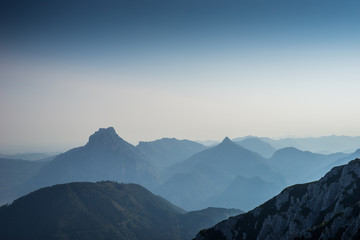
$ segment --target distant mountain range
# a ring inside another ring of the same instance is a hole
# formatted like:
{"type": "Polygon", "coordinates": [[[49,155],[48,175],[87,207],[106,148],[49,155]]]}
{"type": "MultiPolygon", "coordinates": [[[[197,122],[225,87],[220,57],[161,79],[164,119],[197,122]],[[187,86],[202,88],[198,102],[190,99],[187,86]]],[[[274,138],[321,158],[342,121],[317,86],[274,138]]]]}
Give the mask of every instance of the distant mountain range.
{"type": "Polygon", "coordinates": [[[187,210],[194,210],[211,206],[243,209],[249,210],[267,200],[286,186],[297,183],[317,180],[334,166],[344,164],[360,154],[335,153],[327,155],[304,151],[290,147],[277,150],[263,139],[252,137],[243,138],[236,142],[226,138],[219,144],[212,147],[206,147],[200,144],[187,140],[179,140],[172,138],[165,138],[150,142],[141,142],[136,147],[128,143],[117,135],[113,127],[100,129],[89,137],[88,143],[84,146],[72,149],[42,163],[17,160],[0,161],[0,171],[4,172],[0,178],[0,204],[10,202],[16,198],[40,188],[55,184],[84,181],[89,181],[93,182],[105,180],[140,184],[187,210]]]}
{"type": "MultiPolygon", "coordinates": [[[[285,184],[284,178],[279,174],[272,170],[265,159],[258,154],[242,147],[226,138],[218,145],[195,154],[181,164],[177,164],[168,169],[168,175],[172,176],[165,183],[155,190],[155,192],[186,209],[196,209],[208,205],[211,198],[217,206],[220,202],[214,199],[222,199],[221,194],[227,189],[233,187],[235,191],[244,192],[240,189],[235,189],[241,185],[232,183],[238,176],[238,182],[242,179],[246,179],[246,182],[253,182],[253,186],[258,186],[259,181],[267,181],[277,188],[269,189],[270,195],[266,194],[261,196],[270,197],[283,187],[285,184]]],[[[247,199],[252,199],[251,195],[260,196],[258,192],[264,190],[255,188],[251,192],[247,192],[250,197],[247,199]]],[[[243,206],[246,211],[245,206],[254,206],[255,201],[250,204],[240,205],[245,202],[239,199],[237,207],[243,206]]],[[[268,198],[259,198],[258,201],[264,201],[268,198]]],[[[243,197],[238,195],[239,198],[243,197]]]]}
{"type": "Polygon", "coordinates": [[[307,138],[287,138],[275,139],[264,137],[258,137],[250,136],[232,139],[236,142],[244,140],[250,138],[257,138],[264,142],[268,143],[276,149],[279,149],[289,147],[293,147],[305,151],[310,151],[316,153],[328,154],[333,153],[341,152],[348,153],[354,152],[355,150],[360,148],[360,136],[353,137],[347,136],[339,136],[334,135],[330,136],[326,136],[314,138],[311,137],[307,138]]]}
{"type": "Polygon", "coordinates": [[[194,155],[182,163],[175,165],[167,171],[172,171],[178,173],[182,173],[191,172],[198,169],[201,169],[206,166],[220,173],[231,177],[235,177],[240,175],[248,177],[257,176],[264,178],[266,180],[282,183],[283,180],[281,176],[275,172],[273,172],[266,159],[265,159],[258,154],[243,147],[233,142],[227,137],[221,143],[211,148],[205,150],[194,155]]]}
{"type": "Polygon", "coordinates": [[[0,154],[0,158],[13,159],[17,159],[33,161],[49,161],[53,159],[54,159],[57,154],[53,154],[37,153],[23,153],[19,154],[0,154]]]}
{"type": "Polygon", "coordinates": [[[141,186],[134,184],[121,184],[112,182],[84,183],[72,183],[52,186],[38,190],[16,200],[10,205],[5,205],[0,208],[0,235],[2,239],[10,240],[17,239],[45,239],[49,240],[56,239],[81,240],[104,239],[108,240],[123,239],[143,240],[150,239],[191,239],[199,230],[211,226],[217,222],[232,216],[242,213],[240,210],[232,209],[210,208],[188,213],[160,197],[153,194],[141,186]]]}
{"type": "Polygon", "coordinates": [[[197,236],[196,240],[249,239],[277,239],[281,240],[290,239],[360,239],[360,233],[360,159],[356,159],[346,165],[333,168],[331,171],[318,181],[306,184],[295,185],[287,188],[270,200],[249,212],[229,219],[221,222],[211,228],[201,231],[197,236]]]}
{"type": "MultiPolygon", "coordinates": [[[[341,153],[336,153],[327,155],[309,152],[310,151],[302,151],[298,149],[292,147],[288,147],[276,151],[273,155],[268,161],[271,166],[279,171],[285,178],[288,186],[297,183],[302,183],[306,180],[308,180],[309,175],[313,173],[335,161],[348,155],[341,153]]],[[[318,180],[316,179],[310,179],[313,180],[318,180]]]]}
{"type": "Polygon", "coordinates": [[[354,153],[343,156],[335,161],[334,161],[318,170],[314,172],[305,179],[307,182],[319,179],[323,176],[334,167],[346,164],[352,160],[358,158],[360,158],[360,149],[359,149],[354,152],[354,153]]]}
{"type": "Polygon", "coordinates": [[[254,137],[248,137],[250,138],[246,138],[240,141],[233,141],[243,147],[259,154],[265,158],[270,158],[276,151],[276,149],[268,143],[267,143],[263,141],[258,138],[254,137]]]}
{"type": "Polygon", "coordinates": [[[207,148],[203,145],[192,141],[186,140],[178,140],[174,138],[164,138],[155,141],[147,142],[139,142],[139,144],[135,147],[140,150],[150,159],[152,164],[160,171],[164,170],[164,169],[169,167],[174,164],[184,161],[193,155],[207,148]]]}

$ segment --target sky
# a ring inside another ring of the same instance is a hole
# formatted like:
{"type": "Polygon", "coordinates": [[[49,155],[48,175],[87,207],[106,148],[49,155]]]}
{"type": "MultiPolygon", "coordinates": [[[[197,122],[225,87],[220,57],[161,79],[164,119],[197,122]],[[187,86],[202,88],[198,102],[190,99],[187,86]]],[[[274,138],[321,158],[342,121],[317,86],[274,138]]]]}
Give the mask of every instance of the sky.
{"type": "Polygon", "coordinates": [[[172,1],[124,0],[113,1],[77,0],[13,0],[0,2],[0,153],[31,152],[58,152],[86,144],[89,136],[99,128],[113,126],[121,137],[133,144],[168,137],[196,140],[221,139],[227,136],[232,138],[250,135],[271,137],[343,135],[360,136],[360,99],[358,95],[360,88],[360,1],[310,0],[244,0],[234,1],[194,0],[172,1]]]}

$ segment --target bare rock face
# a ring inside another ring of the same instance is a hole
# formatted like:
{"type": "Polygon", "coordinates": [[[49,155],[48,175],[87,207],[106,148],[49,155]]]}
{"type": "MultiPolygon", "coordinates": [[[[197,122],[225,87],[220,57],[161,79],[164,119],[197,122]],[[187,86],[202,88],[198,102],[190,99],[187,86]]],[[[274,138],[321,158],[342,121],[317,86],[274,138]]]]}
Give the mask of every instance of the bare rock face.
{"type": "Polygon", "coordinates": [[[292,186],[285,189],[278,195],[262,205],[249,212],[219,223],[213,227],[202,231],[197,235],[196,239],[266,239],[264,240],[277,239],[282,240],[291,239],[360,239],[360,159],[356,159],[345,165],[334,168],[318,181],[310,183],[292,186]]]}

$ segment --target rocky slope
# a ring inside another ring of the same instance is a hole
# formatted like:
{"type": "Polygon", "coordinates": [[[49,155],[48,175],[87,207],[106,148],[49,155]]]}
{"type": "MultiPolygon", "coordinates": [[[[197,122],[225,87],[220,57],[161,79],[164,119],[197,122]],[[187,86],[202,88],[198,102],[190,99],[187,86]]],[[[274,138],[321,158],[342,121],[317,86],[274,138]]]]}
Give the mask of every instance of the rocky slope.
{"type": "Polygon", "coordinates": [[[322,178],[315,182],[288,187],[275,197],[251,211],[245,214],[234,217],[219,223],[210,229],[204,230],[199,233],[196,238],[197,240],[224,239],[277,239],[281,240],[292,239],[360,239],[360,159],[356,159],[343,166],[335,167],[322,178]]]}

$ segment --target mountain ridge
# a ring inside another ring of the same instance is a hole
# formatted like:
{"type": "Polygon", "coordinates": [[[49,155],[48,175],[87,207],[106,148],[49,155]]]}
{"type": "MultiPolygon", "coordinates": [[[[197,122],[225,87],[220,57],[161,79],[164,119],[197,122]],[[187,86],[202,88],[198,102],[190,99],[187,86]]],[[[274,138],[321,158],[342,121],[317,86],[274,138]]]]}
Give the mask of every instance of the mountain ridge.
{"type": "Polygon", "coordinates": [[[173,165],[184,161],[188,158],[197,153],[207,148],[207,147],[203,145],[186,139],[180,140],[173,138],[164,138],[153,141],[147,142],[140,141],[136,148],[141,150],[151,161],[152,164],[156,166],[159,171],[161,171],[173,165]]]}
{"type": "Polygon", "coordinates": [[[78,182],[54,185],[37,190],[16,200],[10,204],[0,207],[0,236],[6,240],[21,239],[54,239],[81,240],[102,239],[106,240],[125,239],[155,239],[188,239],[195,235],[201,228],[208,227],[225,218],[241,213],[241,210],[213,208],[190,212],[185,211],[159,196],[155,195],[140,185],[134,184],[126,184],[107,181],[93,183],[89,182],[78,182]]]}
{"type": "Polygon", "coordinates": [[[237,216],[221,222],[211,228],[199,232],[196,238],[197,240],[224,239],[277,239],[281,240],[290,239],[358,239],[360,236],[360,225],[356,223],[360,220],[360,209],[359,205],[360,195],[360,159],[355,159],[346,165],[335,167],[322,178],[318,181],[305,184],[300,184],[294,185],[285,189],[278,195],[251,211],[242,215],[237,216]]]}
{"type": "MultiPolygon", "coordinates": [[[[174,165],[168,172],[170,176],[166,182],[158,187],[155,192],[187,210],[201,208],[205,207],[210,199],[221,194],[236,177],[241,176],[250,178],[256,176],[280,186],[283,186],[284,180],[282,176],[271,169],[266,160],[258,154],[247,149],[233,142],[229,138],[226,138],[219,144],[195,154],[181,164],[174,165]]],[[[241,209],[241,206],[236,207],[241,209]]]]}

